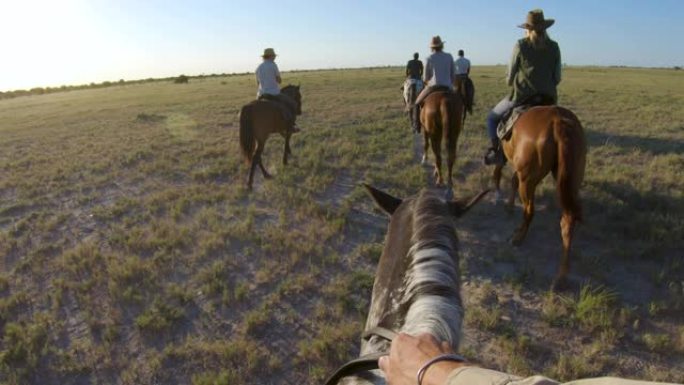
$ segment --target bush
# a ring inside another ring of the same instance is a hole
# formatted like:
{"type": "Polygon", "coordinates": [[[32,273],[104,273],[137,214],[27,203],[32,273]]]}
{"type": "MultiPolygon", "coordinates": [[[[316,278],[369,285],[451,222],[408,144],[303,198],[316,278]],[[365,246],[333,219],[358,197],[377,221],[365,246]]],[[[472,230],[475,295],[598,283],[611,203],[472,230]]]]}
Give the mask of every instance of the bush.
{"type": "Polygon", "coordinates": [[[185,75],[181,75],[174,79],[174,83],[177,84],[187,84],[189,81],[189,77],[185,75]]]}

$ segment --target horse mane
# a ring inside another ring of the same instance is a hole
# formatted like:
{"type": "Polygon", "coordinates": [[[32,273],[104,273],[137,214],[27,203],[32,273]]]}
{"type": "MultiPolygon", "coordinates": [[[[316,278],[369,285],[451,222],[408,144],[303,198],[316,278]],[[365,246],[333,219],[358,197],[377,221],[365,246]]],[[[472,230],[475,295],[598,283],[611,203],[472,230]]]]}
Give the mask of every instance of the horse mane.
{"type": "Polygon", "coordinates": [[[422,190],[417,198],[414,209],[412,245],[408,252],[410,262],[405,277],[403,305],[408,306],[402,331],[411,334],[430,333],[440,340],[446,340],[455,348],[459,346],[463,314],[462,303],[460,295],[460,282],[457,252],[457,240],[452,216],[445,212],[445,203],[436,191],[422,190]]]}
{"type": "Polygon", "coordinates": [[[287,92],[295,89],[299,87],[291,84],[289,84],[286,86],[281,88],[281,92],[287,92]]]}

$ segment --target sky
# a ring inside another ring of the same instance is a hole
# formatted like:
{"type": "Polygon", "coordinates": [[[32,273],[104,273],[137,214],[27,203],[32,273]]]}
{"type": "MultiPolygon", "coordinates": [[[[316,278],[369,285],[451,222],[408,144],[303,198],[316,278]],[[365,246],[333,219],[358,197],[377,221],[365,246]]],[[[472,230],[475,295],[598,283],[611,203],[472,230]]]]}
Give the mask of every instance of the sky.
{"type": "Polygon", "coordinates": [[[463,48],[474,66],[507,63],[514,43],[524,33],[516,26],[524,21],[527,11],[542,7],[546,17],[557,20],[548,33],[560,44],[563,62],[572,65],[618,65],[652,67],[684,66],[684,46],[681,42],[684,31],[684,0],[484,0],[414,1],[392,0],[128,0],[0,0],[0,91],[38,87],[82,84],[172,76],[254,71],[264,48],[273,47],[278,55],[277,62],[281,70],[403,65],[415,51],[423,58],[429,54],[428,42],[434,34],[446,41],[445,51],[454,53],[463,48]]]}

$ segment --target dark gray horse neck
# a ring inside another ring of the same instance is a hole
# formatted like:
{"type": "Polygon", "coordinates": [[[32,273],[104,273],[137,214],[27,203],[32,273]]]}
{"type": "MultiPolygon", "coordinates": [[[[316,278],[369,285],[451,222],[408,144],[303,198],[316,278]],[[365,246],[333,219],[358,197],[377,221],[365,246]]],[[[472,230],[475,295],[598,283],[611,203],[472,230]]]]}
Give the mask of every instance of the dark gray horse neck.
{"type": "MultiPolygon", "coordinates": [[[[372,301],[366,325],[366,330],[379,326],[411,334],[430,333],[440,340],[448,341],[454,349],[458,348],[463,315],[460,293],[460,284],[454,218],[449,212],[449,208],[443,197],[443,192],[423,189],[418,195],[404,200],[391,217],[383,253],[380,259],[372,296],[372,301]]],[[[389,351],[389,342],[378,337],[372,337],[367,341],[362,341],[361,354],[389,351]]],[[[378,370],[359,378],[349,379],[346,384],[383,384],[384,380],[378,370]]]]}

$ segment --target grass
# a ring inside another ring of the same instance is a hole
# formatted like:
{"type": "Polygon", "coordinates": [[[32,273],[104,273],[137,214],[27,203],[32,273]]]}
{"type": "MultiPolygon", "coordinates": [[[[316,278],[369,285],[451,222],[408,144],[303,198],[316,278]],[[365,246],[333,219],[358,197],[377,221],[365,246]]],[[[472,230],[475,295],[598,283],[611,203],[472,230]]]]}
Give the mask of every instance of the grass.
{"type": "MultiPolygon", "coordinates": [[[[285,73],[284,81],[302,85],[304,113],[298,122],[305,130],[293,138],[294,161],[286,168],[280,164],[284,142],[279,136],[268,139],[264,162],[275,178],[265,183],[258,172],[253,193],[243,188],[247,170],[238,151],[236,117],[239,107],[254,97],[252,76],[192,77],[188,84],[174,85],[171,79],[0,99],[0,383],[114,383],[127,384],[318,383],[338,365],[356,355],[387,223],[384,215],[375,209],[359,182],[367,182],[404,197],[426,185],[425,171],[417,162],[400,99],[400,68],[285,73]]],[[[591,143],[582,195],[587,219],[579,228],[573,272],[591,280],[581,292],[563,299],[545,292],[556,264],[559,246],[553,184],[545,181],[538,190],[542,205],[529,232],[541,249],[525,246],[518,250],[490,238],[492,217],[513,229],[515,221],[485,201],[459,222],[465,273],[466,335],[478,335],[477,342],[464,343],[464,350],[485,366],[523,374],[544,373],[567,379],[579,375],[616,375],[676,381],[682,377],[684,335],[682,327],[684,265],[678,252],[684,233],[684,183],[679,175],[684,163],[684,84],[676,71],[568,67],[560,91],[561,102],[578,113],[591,143]],[[645,359],[648,370],[636,373],[619,359],[645,359]],[[485,288],[489,295],[475,296],[469,287],[485,288]]],[[[457,196],[475,193],[489,184],[489,171],[479,165],[488,141],[483,130],[485,113],[506,91],[501,67],[473,67],[478,102],[462,136],[456,168],[457,196]]]]}

